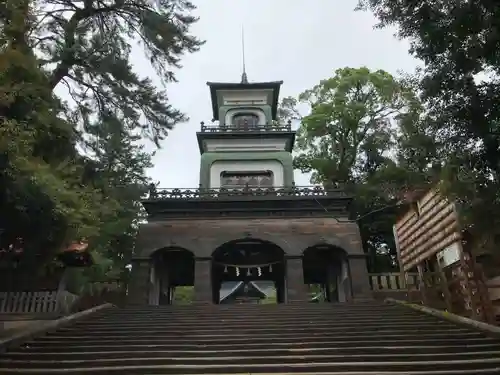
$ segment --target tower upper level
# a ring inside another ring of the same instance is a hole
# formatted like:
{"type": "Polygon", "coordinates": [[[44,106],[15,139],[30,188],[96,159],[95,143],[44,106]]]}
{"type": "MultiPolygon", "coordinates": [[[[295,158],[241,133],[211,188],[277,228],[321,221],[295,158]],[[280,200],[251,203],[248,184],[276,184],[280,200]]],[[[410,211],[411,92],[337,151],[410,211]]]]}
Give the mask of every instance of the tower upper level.
{"type": "Polygon", "coordinates": [[[233,83],[207,82],[210,90],[213,118],[213,124],[202,122],[200,132],[197,133],[200,150],[202,154],[206,152],[263,151],[286,151],[291,152],[296,134],[292,131],[290,123],[280,124],[277,118],[279,94],[283,81],[249,83],[245,73],[243,73],[241,83],[233,83]]]}
{"type": "Polygon", "coordinates": [[[213,119],[219,121],[219,126],[231,130],[248,130],[252,129],[256,130],[272,124],[276,121],[279,95],[280,88],[283,81],[255,83],[250,83],[242,81],[241,83],[218,83],[208,82],[212,101],[213,119]]]}

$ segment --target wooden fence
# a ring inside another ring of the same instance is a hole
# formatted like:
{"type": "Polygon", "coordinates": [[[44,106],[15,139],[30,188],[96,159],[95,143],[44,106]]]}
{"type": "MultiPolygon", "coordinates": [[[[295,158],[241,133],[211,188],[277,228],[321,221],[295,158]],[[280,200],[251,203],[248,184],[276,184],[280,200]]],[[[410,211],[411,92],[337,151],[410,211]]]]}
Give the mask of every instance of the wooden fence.
{"type": "Polygon", "coordinates": [[[500,326],[500,276],[491,279],[486,282],[486,285],[488,289],[490,299],[492,303],[492,308],[497,320],[497,322],[500,326]]]}
{"type": "Polygon", "coordinates": [[[380,274],[370,274],[370,283],[373,291],[405,291],[409,286],[417,288],[419,287],[419,278],[417,273],[407,273],[407,280],[404,280],[402,273],[382,273],[380,274]]]}
{"type": "MultiPolygon", "coordinates": [[[[78,296],[65,291],[61,292],[53,291],[39,291],[35,292],[0,292],[0,314],[13,313],[66,313],[70,311],[71,307],[79,298],[78,296]]],[[[409,289],[420,289],[421,284],[417,273],[408,273],[405,281],[401,273],[379,273],[375,274],[369,274],[369,279],[373,292],[403,292],[409,289]]],[[[500,316],[500,277],[488,281],[487,283],[491,298],[496,308],[496,314],[500,316]]],[[[118,283],[99,283],[91,290],[99,290],[104,289],[113,291],[120,288],[118,283]]]]}
{"type": "Polygon", "coordinates": [[[61,292],[53,291],[37,291],[35,292],[0,292],[0,314],[13,313],[66,313],[70,311],[72,305],[79,297],[66,291],[61,292]]]}

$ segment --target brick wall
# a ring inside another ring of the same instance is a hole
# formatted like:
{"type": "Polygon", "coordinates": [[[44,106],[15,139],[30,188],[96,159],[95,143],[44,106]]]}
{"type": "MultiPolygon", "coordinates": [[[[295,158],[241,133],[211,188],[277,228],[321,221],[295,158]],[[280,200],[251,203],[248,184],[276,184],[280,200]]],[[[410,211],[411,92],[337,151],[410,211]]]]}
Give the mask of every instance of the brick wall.
{"type": "Polygon", "coordinates": [[[198,257],[209,257],[218,246],[230,241],[247,238],[254,238],[272,242],[279,246],[289,255],[299,255],[308,247],[323,241],[342,248],[350,254],[363,254],[358,227],[356,223],[340,222],[332,218],[272,218],[250,219],[203,219],[154,222],[143,225],[140,230],[138,244],[143,256],[148,256],[156,250],[165,247],[175,246],[185,248],[191,251],[198,257]]]}

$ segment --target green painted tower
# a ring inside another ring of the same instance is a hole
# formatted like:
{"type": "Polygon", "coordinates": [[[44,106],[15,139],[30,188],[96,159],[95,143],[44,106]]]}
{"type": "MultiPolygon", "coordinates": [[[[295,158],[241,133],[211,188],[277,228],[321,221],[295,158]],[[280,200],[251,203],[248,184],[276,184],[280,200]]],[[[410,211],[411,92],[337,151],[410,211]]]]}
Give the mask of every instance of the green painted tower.
{"type": "Polygon", "coordinates": [[[279,93],[283,81],[249,83],[244,72],[240,83],[207,83],[210,89],[213,113],[213,125],[201,124],[201,129],[197,136],[201,154],[200,175],[200,188],[208,188],[217,189],[222,188],[233,189],[245,187],[256,188],[272,188],[290,187],[294,184],[292,160],[292,150],[295,138],[295,132],[291,130],[291,124],[278,124],[277,113],[279,93]]]}

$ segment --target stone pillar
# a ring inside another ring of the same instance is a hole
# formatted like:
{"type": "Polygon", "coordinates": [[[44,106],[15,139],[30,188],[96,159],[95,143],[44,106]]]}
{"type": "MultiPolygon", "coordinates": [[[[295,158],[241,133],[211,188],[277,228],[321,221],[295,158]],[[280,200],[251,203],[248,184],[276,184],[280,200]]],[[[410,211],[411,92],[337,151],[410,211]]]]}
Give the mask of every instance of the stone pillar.
{"type": "Polygon", "coordinates": [[[282,280],[278,280],[274,282],[275,287],[276,291],[276,302],[281,304],[286,302],[286,297],[285,282],[284,277],[282,280]]]}
{"type": "Polygon", "coordinates": [[[161,285],[159,275],[160,272],[157,266],[152,262],[150,263],[149,286],[149,305],[159,305],[161,285]]]}
{"type": "Polygon", "coordinates": [[[172,293],[169,279],[168,270],[165,266],[164,270],[165,270],[159,278],[159,304],[162,305],[168,305],[172,303],[172,293]]]}
{"type": "Polygon", "coordinates": [[[338,288],[338,283],[334,265],[331,263],[327,265],[326,286],[327,299],[330,303],[334,302],[338,302],[339,297],[338,288]]]}
{"type": "MultiPolygon", "coordinates": [[[[171,283],[171,265],[163,263],[161,270],[161,274],[158,275],[160,284],[160,294],[161,292],[160,304],[172,304],[171,297],[172,295],[171,290],[172,288],[171,283]]],[[[175,267],[175,263],[172,266],[175,267]]]]}
{"type": "Polygon", "coordinates": [[[338,302],[347,302],[352,300],[352,295],[349,274],[349,265],[347,259],[343,259],[338,271],[337,278],[338,298],[338,302]]]}
{"type": "Polygon", "coordinates": [[[211,269],[212,267],[211,258],[195,258],[194,295],[194,303],[199,304],[209,304],[213,303],[212,290],[212,285],[211,269]]]}
{"type": "Polygon", "coordinates": [[[349,256],[348,263],[349,261],[349,267],[351,283],[351,290],[353,300],[368,299],[372,299],[373,297],[372,291],[369,282],[369,277],[365,254],[359,256],[349,256]]]}
{"type": "Polygon", "coordinates": [[[296,257],[292,258],[286,258],[286,289],[287,296],[286,303],[308,302],[309,298],[308,290],[306,284],[304,283],[304,279],[302,261],[302,257],[296,257]]]}
{"type": "Polygon", "coordinates": [[[132,260],[132,266],[131,273],[128,286],[128,293],[127,302],[130,304],[134,304],[147,305],[149,300],[149,290],[150,282],[149,284],[150,274],[150,258],[137,258],[132,260]]]}

